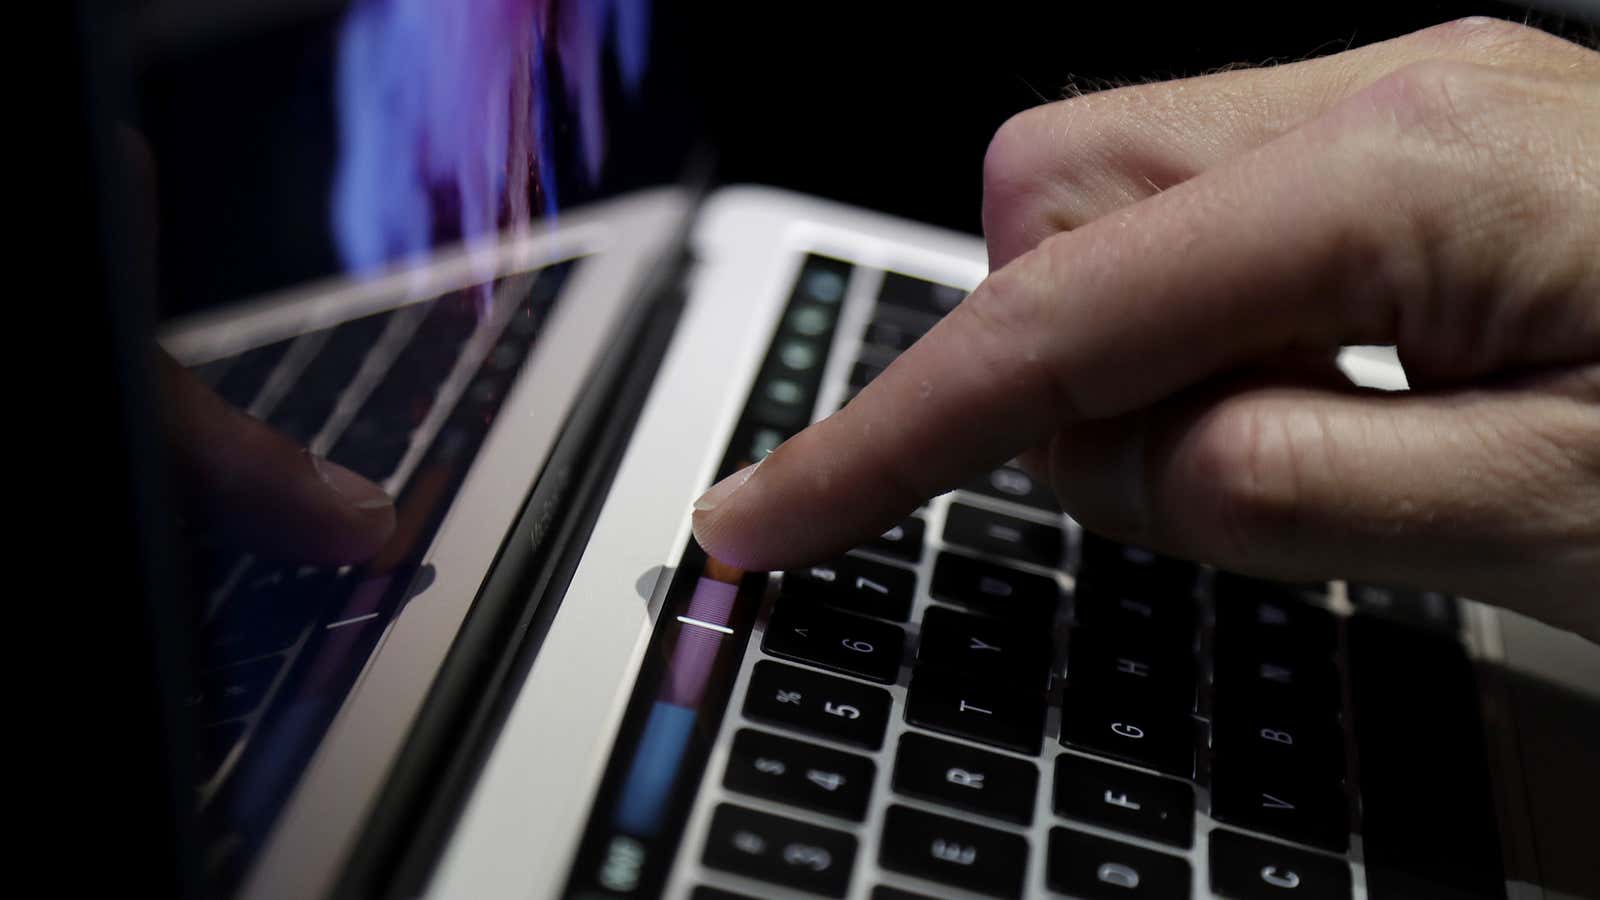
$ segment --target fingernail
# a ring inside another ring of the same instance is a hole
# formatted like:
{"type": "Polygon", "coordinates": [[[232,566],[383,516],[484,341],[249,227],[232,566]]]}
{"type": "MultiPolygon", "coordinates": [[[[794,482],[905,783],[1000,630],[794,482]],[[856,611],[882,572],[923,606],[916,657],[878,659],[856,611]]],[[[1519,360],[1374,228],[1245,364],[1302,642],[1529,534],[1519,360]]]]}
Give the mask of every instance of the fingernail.
{"type": "Polygon", "coordinates": [[[712,486],[693,504],[693,509],[698,512],[709,511],[724,503],[749,480],[761,462],[756,462],[730,475],[712,486]]]}
{"type": "Polygon", "coordinates": [[[332,490],[356,509],[364,511],[382,509],[393,505],[393,500],[381,487],[349,469],[316,455],[311,455],[312,464],[318,475],[332,490]]]}

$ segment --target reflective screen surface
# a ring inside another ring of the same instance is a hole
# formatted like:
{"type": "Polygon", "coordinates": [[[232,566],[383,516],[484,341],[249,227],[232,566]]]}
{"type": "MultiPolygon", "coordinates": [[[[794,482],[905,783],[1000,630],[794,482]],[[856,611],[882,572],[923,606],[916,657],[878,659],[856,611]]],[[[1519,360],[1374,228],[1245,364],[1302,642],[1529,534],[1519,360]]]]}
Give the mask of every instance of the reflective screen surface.
{"type": "Polygon", "coordinates": [[[183,331],[182,350],[163,340],[148,349],[156,358],[182,565],[193,660],[187,709],[195,750],[191,766],[206,895],[236,893],[337,712],[405,598],[431,581],[424,555],[576,272],[605,262],[569,249],[511,273],[489,265],[468,284],[344,308],[321,301],[348,287],[557,228],[565,211],[616,190],[613,138],[627,134],[651,64],[650,0],[253,0],[213,10],[212,5],[166,0],[142,5],[126,24],[129,106],[114,123],[113,187],[125,197],[120,231],[133,260],[124,293],[157,309],[163,335],[183,331]]]}

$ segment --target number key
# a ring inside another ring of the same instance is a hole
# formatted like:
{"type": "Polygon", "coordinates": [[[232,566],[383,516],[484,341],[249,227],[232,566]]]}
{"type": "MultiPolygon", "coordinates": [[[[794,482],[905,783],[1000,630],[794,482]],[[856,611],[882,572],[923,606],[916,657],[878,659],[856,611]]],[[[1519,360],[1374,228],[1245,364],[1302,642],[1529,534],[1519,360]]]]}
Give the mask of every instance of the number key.
{"type": "Polygon", "coordinates": [[[850,611],[898,621],[906,621],[911,610],[916,580],[914,573],[906,569],[853,556],[845,556],[831,562],[804,569],[789,570],[784,573],[782,591],[785,597],[825,604],[850,611]]]}
{"type": "Polygon", "coordinates": [[[873,750],[881,747],[890,709],[891,695],[883,689],[771,661],[762,661],[755,664],[747,693],[744,712],[747,717],[873,750]]]}
{"type": "Polygon", "coordinates": [[[810,663],[819,667],[884,683],[892,683],[897,679],[905,634],[897,626],[803,602],[781,599],[766,628],[762,649],[772,655],[810,663]]]}
{"type": "Polygon", "coordinates": [[[921,560],[925,531],[925,524],[922,519],[912,516],[893,526],[871,542],[861,548],[897,558],[913,564],[921,560]]]}
{"type": "Polygon", "coordinates": [[[995,469],[967,485],[964,489],[996,498],[1026,505],[1052,513],[1060,513],[1059,504],[1049,487],[1038,484],[1030,475],[1020,469],[1009,465],[995,469]]]}
{"type": "Polygon", "coordinates": [[[1062,528],[991,512],[953,502],[948,509],[943,538],[948,542],[1046,567],[1060,566],[1064,555],[1065,539],[1062,528]]]}
{"type": "Polygon", "coordinates": [[[863,820],[876,769],[871,759],[751,729],[744,729],[736,733],[723,782],[729,789],[857,821],[863,820]]]}
{"type": "Polygon", "coordinates": [[[722,804],[715,809],[702,860],[709,867],[780,885],[833,897],[845,897],[857,847],[856,839],[848,834],[786,818],[762,813],[729,804],[722,804]]]}

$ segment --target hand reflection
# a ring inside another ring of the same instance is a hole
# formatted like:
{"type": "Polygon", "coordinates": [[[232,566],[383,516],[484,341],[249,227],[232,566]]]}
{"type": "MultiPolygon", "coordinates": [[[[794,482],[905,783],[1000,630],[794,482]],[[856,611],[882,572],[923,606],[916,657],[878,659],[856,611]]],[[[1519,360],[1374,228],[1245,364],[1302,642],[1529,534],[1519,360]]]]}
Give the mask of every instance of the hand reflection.
{"type": "MultiPolygon", "coordinates": [[[[155,348],[166,446],[175,468],[174,483],[187,527],[249,552],[299,563],[339,564],[363,561],[377,552],[395,529],[394,502],[380,487],[344,467],[315,456],[298,443],[228,403],[160,347],[155,348]]],[[[133,251],[132,285],[137,296],[153,297],[157,290],[156,170],[154,156],[141,133],[124,126],[117,131],[117,161],[123,175],[125,221],[122,229],[133,251]]]]}
{"type": "Polygon", "coordinates": [[[195,527],[216,531],[220,539],[261,555],[299,562],[337,564],[361,561],[376,553],[395,529],[395,504],[382,488],[346,468],[319,457],[265,423],[231,406],[163,350],[157,360],[163,395],[164,432],[177,472],[176,480],[185,515],[195,527]]]}

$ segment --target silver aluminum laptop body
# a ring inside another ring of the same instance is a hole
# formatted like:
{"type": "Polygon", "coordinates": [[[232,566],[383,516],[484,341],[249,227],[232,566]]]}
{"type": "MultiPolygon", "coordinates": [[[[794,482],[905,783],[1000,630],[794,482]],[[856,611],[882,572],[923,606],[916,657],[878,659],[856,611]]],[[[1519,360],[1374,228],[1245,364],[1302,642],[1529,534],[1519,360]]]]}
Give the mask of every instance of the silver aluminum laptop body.
{"type": "MultiPolygon", "coordinates": [[[[587,891],[576,867],[584,831],[606,815],[595,799],[668,589],[690,536],[688,510],[693,498],[713,480],[804,259],[811,253],[853,264],[813,411],[818,418],[839,405],[886,270],[969,289],[985,275],[985,252],[981,240],[810,198],[759,188],[731,188],[715,193],[698,213],[691,236],[695,258],[687,308],[587,548],[547,639],[513,704],[426,887],[429,897],[632,896],[628,855],[606,861],[615,891],[587,891]]],[[[1464,601],[1456,634],[1476,663],[1506,886],[1513,897],[1567,897],[1598,891],[1591,851],[1599,758],[1594,741],[1600,721],[1600,648],[1520,617],[1464,601]]],[[[760,897],[803,897],[811,894],[709,867],[703,861],[711,812],[721,802],[804,819],[794,807],[729,790],[721,785],[733,732],[756,724],[739,709],[761,649],[765,613],[752,629],[710,755],[689,777],[700,779],[663,883],[665,897],[686,897],[699,885],[760,897]]],[[[878,884],[945,898],[982,896],[941,882],[889,871],[878,863],[877,832],[887,805],[908,803],[937,813],[953,811],[895,795],[890,786],[896,736],[913,730],[898,713],[905,691],[904,671],[889,691],[898,704],[876,761],[876,781],[864,821],[847,826],[824,815],[809,817],[855,835],[860,841],[846,896],[866,898],[878,884]]],[[[1024,895],[1048,896],[1045,854],[1049,830],[1068,821],[1051,814],[1048,790],[1041,789],[1033,825],[1020,831],[1031,845],[1024,895]]],[[[1354,347],[1341,357],[1341,365],[1356,382],[1387,389],[1404,388],[1404,378],[1390,350],[1354,347]]],[[[1194,846],[1182,854],[1193,870],[1192,896],[1209,896],[1206,836],[1215,822],[1201,811],[1194,846]]],[[[1350,850],[1354,896],[1367,896],[1359,835],[1350,850]]],[[[938,533],[951,502],[948,494],[927,504],[928,534],[938,533]]],[[[931,559],[917,564],[916,619],[927,605],[931,559]]],[[[1327,604],[1342,615],[1353,609],[1353,599],[1336,583],[1327,604]]],[[[1144,847],[1162,847],[1111,829],[1075,826],[1144,847]]],[[[1051,721],[1039,770],[1060,752],[1051,721]]]]}

